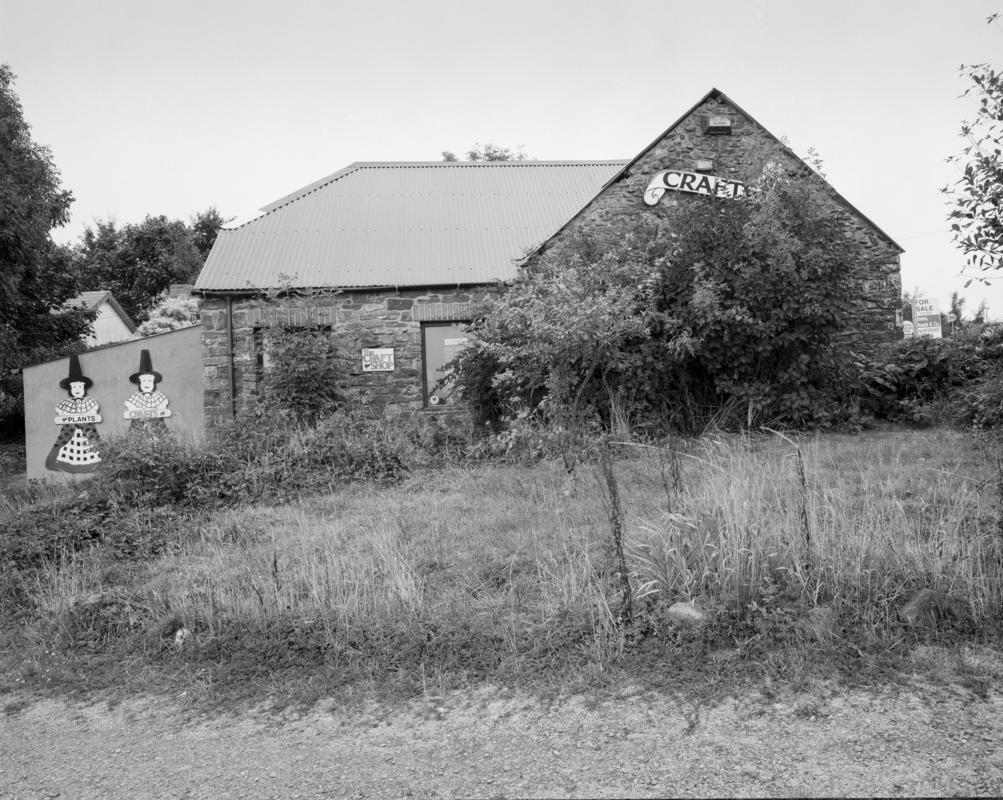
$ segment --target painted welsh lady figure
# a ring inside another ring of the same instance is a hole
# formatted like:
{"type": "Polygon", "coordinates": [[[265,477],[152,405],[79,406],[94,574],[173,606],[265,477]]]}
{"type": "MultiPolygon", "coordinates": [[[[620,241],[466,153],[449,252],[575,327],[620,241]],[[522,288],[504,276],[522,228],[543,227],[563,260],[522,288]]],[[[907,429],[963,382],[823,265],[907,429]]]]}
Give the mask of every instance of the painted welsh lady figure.
{"type": "Polygon", "coordinates": [[[60,381],[59,386],[68,392],[68,398],[61,401],[55,406],[56,414],[54,422],[61,426],[57,439],[49,453],[45,463],[46,469],[71,473],[83,473],[95,471],[102,460],[97,446],[99,439],[96,425],[102,421],[97,400],[86,396],[94,381],[83,375],[78,356],[70,355],[68,377],[60,381]]]}
{"type": "Polygon", "coordinates": [[[149,350],[143,349],[140,354],[139,370],[128,379],[140,389],[125,401],[125,418],[131,420],[129,428],[146,427],[158,430],[167,428],[163,419],[171,416],[171,410],[167,408],[169,399],[155,387],[163,380],[163,376],[153,369],[149,350]]]}

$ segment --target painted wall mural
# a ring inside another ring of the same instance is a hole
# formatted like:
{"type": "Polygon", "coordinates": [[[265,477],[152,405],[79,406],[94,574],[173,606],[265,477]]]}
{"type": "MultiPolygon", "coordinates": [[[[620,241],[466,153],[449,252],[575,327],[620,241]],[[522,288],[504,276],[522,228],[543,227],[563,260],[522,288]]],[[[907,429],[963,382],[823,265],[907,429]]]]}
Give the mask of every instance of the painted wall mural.
{"type": "Polygon", "coordinates": [[[96,470],[101,461],[98,445],[99,437],[96,425],[102,421],[98,401],[86,395],[94,382],[83,374],[78,355],[71,355],[69,361],[69,375],[58,383],[69,395],[55,406],[56,413],[55,424],[60,425],[60,432],[45,461],[45,465],[48,470],[72,473],[84,473],[96,470]]]}
{"type": "Polygon", "coordinates": [[[204,435],[204,397],[202,389],[201,327],[195,326],[80,352],[74,362],[68,357],[24,367],[26,478],[63,482],[87,481],[108,468],[112,449],[109,443],[119,441],[128,449],[130,436],[157,439],[168,431],[199,441],[204,435]]]}
{"type": "Polygon", "coordinates": [[[170,417],[172,412],[168,408],[169,398],[156,388],[163,379],[163,375],[153,369],[150,350],[142,349],[140,355],[140,362],[138,371],[130,376],[129,381],[138,386],[138,390],[125,401],[125,418],[131,420],[129,428],[144,427],[166,427],[165,418],[170,417]]]}

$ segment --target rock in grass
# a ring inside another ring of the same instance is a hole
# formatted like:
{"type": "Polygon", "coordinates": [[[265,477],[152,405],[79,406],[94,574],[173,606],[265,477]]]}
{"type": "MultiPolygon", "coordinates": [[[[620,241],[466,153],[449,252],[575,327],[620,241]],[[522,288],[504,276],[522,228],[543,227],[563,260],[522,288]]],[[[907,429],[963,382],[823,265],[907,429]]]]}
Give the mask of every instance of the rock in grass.
{"type": "Polygon", "coordinates": [[[666,615],[675,622],[691,627],[699,627],[705,624],[709,620],[709,615],[704,611],[700,609],[692,602],[678,602],[669,607],[666,615]]]}
{"type": "Polygon", "coordinates": [[[192,632],[186,627],[182,627],[175,632],[173,639],[174,646],[178,649],[182,649],[192,638],[192,632]]]}
{"type": "Polygon", "coordinates": [[[934,627],[943,620],[950,620],[959,622],[967,618],[968,612],[966,603],[962,600],[950,596],[941,591],[928,588],[917,590],[912,596],[899,610],[899,616],[906,624],[915,627],[934,627]]]}

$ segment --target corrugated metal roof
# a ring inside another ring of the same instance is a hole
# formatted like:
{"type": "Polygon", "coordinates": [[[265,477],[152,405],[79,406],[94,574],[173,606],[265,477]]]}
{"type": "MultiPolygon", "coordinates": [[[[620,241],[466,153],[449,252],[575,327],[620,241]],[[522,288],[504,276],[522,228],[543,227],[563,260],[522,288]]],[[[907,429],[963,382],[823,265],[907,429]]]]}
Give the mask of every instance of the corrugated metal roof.
{"type": "Polygon", "coordinates": [[[485,283],[515,276],[517,262],[527,251],[548,238],[620,171],[627,161],[587,161],[565,162],[512,161],[508,162],[358,162],[265,206],[263,215],[233,229],[222,229],[195,286],[196,291],[254,290],[283,286],[322,287],[424,286],[485,283]]]}

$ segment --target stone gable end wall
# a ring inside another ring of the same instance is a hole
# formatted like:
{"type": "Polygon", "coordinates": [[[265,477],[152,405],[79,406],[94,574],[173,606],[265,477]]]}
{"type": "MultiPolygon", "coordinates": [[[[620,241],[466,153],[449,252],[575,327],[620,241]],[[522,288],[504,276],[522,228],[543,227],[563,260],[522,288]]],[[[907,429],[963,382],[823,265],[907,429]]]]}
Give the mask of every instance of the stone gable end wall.
{"type": "MultiPolygon", "coordinates": [[[[759,178],[766,162],[780,158],[791,168],[804,170],[802,163],[762,127],[720,97],[712,97],[696,108],[665,136],[646,151],[619,180],[597,197],[546,245],[547,249],[559,248],[581,228],[596,230],[615,225],[627,216],[633,219],[663,220],[693,196],[680,192],[667,192],[654,207],[644,203],[643,195],[652,177],[662,170],[675,169],[693,172],[696,160],[711,160],[715,164],[708,174],[749,184],[759,178]],[[732,121],[732,133],[727,135],[704,135],[704,120],[712,116],[725,116],[732,121]]],[[[898,248],[848,205],[840,201],[823,178],[815,177],[829,192],[833,211],[841,216],[850,234],[861,241],[867,256],[852,275],[860,301],[848,322],[845,334],[854,350],[874,354],[902,336],[896,325],[896,311],[901,308],[900,252],[898,248]]]]}
{"type": "MultiPolygon", "coordinates": [[[[493,290],[483,287],[470,290],[418,290],[315,293],[309,296],[271,299],[234,297],[232,301],[233,379],[237,413],[254,399],[261,378],[258,356],[261,345],[261,331],[271,326],[330,327],[350,366],[347,380],[351,406],[377,417],[423,409],[421,322],[426,321],[468,321],[473,308],[493,290]],[[393,372],[363,372],[361,358],[362,348],[393,348],[395,364],[393,372]]],[[[202,348],[206,417],[216,422],[230,417],[230,382],[226,298],[208,296],[202,305],[202,348]]]]}

